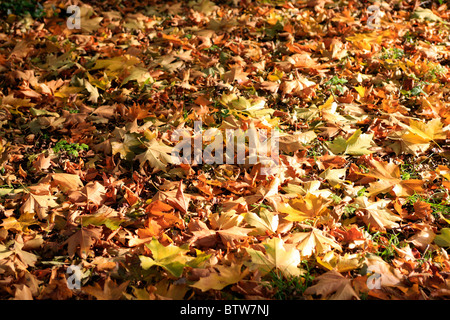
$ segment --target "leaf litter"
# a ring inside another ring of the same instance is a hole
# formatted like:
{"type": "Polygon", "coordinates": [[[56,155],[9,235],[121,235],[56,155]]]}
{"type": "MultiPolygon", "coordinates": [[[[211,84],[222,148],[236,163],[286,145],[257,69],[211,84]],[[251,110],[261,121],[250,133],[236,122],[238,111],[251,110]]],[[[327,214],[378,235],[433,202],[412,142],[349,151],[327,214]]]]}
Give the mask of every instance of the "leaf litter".
{"type": "Polygon", "coordinates": [[[449,299],[450,189],[449,8],[445,1],[386,1],[379,5],[381,22],[373,29],[371,14],[362,2],[346,1],[237,1],[143,2],[77,2],[81,9],[81,29],[68,29],[65,1],[53,0],[42,2],[43,14],[35,17],[8,14],[0,27],[0,299],[97,299],[101,300],[194,299],[271,299],[282,296],[291,299],[449,299]],[[267,175],[260,175],[261,163],[207,163],[197,151],[221,146],[226,129],[277,130],[280,135],[279,164],[267,175]],[[192,162],[177,162],[172,153],[177,143],[170,138],[182,128],[184,144],[194,144],[192,162]],[[72,290],[68,288],[69,266],[81,268],[81,287],[72,290]],[[197,133],[196,125],[200,120],[209,140],[197,133]]]}

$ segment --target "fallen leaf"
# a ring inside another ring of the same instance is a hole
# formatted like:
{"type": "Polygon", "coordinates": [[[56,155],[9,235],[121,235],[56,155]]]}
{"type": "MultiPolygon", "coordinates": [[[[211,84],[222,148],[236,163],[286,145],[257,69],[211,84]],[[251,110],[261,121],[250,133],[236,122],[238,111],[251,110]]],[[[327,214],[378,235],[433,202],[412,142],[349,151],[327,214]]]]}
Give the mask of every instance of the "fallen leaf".
{"type": "Polygon", "coordinates": [[[82,291],[94,297],[98,300],[120,300],[123,296],[123,294],[126,289],[128,285],[129,281],[124,282],[119,285],[113,280],[109,276],[105,281],[103,288],[97,283],[92,286],[86,286],[82,288],[82,291]]]}
{"type": "Polygon", "coordinates": [[[286,241],[295,245],[295,246],[299,251],[302,257],[309,257],[313,254],[318,254],[325,253],[333,249],[340,251],[342,251],[341,247],[335,240],[328,236],[324,235],[322,231],[314,228],[309,232],[297,232],[292,234],[287,237],[286,241]]]}
{"type": "Polygon", "coordinates": [[[215,290],[221,290],[227,286],[236,283],[246,276],[247,272],[241,272],[242,265],[234,264],[229,265],[231,266],[220,265],[211,270],[211,273],[205,277],[201,277],[198,281],[190,285],[192,287],[197,288],[205,292],[212,289],[215,290]]]}
{"type": "Polygon", "coordinates": [[[359,296],[354,290],[351,284],[351,280],[347,279],[338,272],[334,270],[331,270],[314,279],[317,283],[312,286],[307,288],[304,293],[306,295],[318,295],[322,297],[322,299],[335,300],[354,300],[352,299],[360,300],[359,296]]]}
{"type": "Polygon", "coordinates": [[[314,219],[320,216],[325,215],[328,211],[328,206],[331,202],[331,201],[320,196],[311,193],[307,193],[304,197],[292,199],[287,203],[279,204],[278,209],[279,212],[287,214],[285,219],[291,221],[299,221],[299,222],[310,219],[314,219]]]}
{"type": "Polygon", "coordinates": [[[360,215],[365,224],[373,230],[386,231],[386,229],[390,229],[395,228],[399,226],[398,221],[402,221],[401,217],[395,214],[389,209],[387,207],[391,201],[387,200],[379,200],[375,202],[371,202],[367,197],[358,197],[355,201],[355,203],[358,207],[357,211],[360,215]]]}
{"type": "Polygon", "coordinates": [[[148,148],[146,151],[136,156],[136,159],[139,160],[141,168],[147,163],[152,167],[154,172],[161,171],[166,171],[167,165],[172,163],[175,161],[171,155],[172,148],[159,141],[155,139],[153,139],[144,145],[148,148]]]}
{"type": "Polygon", "coordinates": [[[51,185],[54,186],[59,186],[61,190],[61,191],[65,192],[69,190],[76,190],[84,186],[79,176],[75,174],[59,173],[55,173],[50,176],[51,177],[53,181],[51,185]]]}
{"type": "Polygon", "coordinates": [[[368,148],[373,147],[373,134],[363,134],[359,128],[351,137],[346,140],[341,137],[336,138],[331,142],[326,142],[331,151],[335,154],[363,155],[373,153],[368,148]]]}
{"type": "Polygon", "coordinates": [[[440,234],[436,235],[433,242],[442,247],[450,247],[450,228],[443,228],[440,230],[440,234]]]}
{"type": "Polygon", "coordinates": [[[101,229],[95,228],[87,228],[83,227],[77,231],[70,237],[65,241],[64,240],[63,245],[68,244],[68,252],[69,256],[73,257],[78,247],[78,254],[81,258],[85,259],[91,251],[91,248],[95,241],[100,239],[101,233],[101,229]]]}
{"type": "Polygon", "coordinates": [[[249,248],[245,248],[251,259],[251,263],[249,264],[250,270],[258,269],[264,274],[266,274],[275,268],[288,278],[294,276],[299,276],[302,274],[302,270],[297,266],[301,263],[300,254],[298,250],[285,244],[283,240],[279,238],[272,238],[264,242],[263,245],[265,249],[265,254],[261,251],[249,248]]]}
{"type": "Polygon", "coordinates": [[[401,180],[400,168],[395,164],[391,162],[388,163],[372,159],[368,162],[370,166],[368,173],[360,173],[362,175],[375,178],[380,180],[376,182],[371,182],[369,188],[367,189],[369,196],[377,195],[381,193],[393,192],[396,196],[401,197],[411,196],[415,193],[419,194],[423,193],[423,181],[418,179],[401,180]]]}
{"type": "Polygon", "coordinates": [[[141,266],[145,271],[155,265],[162,267],[176,277],[180,277],[182,274],[184,268],[188,262],[195,258],[185,255],[189,252],[189,250],[178,247],[172,244],[165,246],[161,244],[154,238],[150,243],[146,244],[146,247],[151,250],[152,256],[153,258],[144,255],[139,256],[141,262],[141,266]]]}

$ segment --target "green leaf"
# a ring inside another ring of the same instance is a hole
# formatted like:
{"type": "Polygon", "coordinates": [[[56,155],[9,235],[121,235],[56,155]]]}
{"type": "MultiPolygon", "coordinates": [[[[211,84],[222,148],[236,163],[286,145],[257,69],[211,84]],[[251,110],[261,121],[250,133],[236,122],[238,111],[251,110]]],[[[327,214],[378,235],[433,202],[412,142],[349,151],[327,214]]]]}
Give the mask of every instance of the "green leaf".
{"type": "Polygon", "coordinates": [[[346,140],[341,137],[336,138],[333,142],[326,142],[331,151],[335,154],[362,155],[369,154],[373,152],[367,149],[372,146],[372,142],[373,134],[362,134],[362,132],[359,128],[350,138],[346,140]]]}
{"type": "Polygon", "coordinates": [[[434,242],[438,245],[442,247],[450,247],[450,228],[444,228],[442,229],[441,230],[441,234],[436,235],[434,242]]]}
{"type": "Polygon", "coordinates": [[[256,228],[257,234],[264,234],[268,231],[275,232],[278,227],[279,219],[278,215],[264,208],[260,210],[259,215],[254,212],[249,211],[245,215],[245,221],[252,226],[256,228]]]}
{"type": "Polygon", "coordinates": [[[104,215],[100,214],[101,215],[95,214],[94,215],[84,216],[82,218],[82,226],[86,226],[90,225],[99,226],[104,225],[111,230],[115,230],[119,228],[120,224],[124,222],[126,220],[115,217],[108,217],[104,215]]]}
{"type": "Polygon", "coordinates": [[[156,265],[162,267],[176,277],[180,277],[182,275],[183,269],[189,261],[193,260],[193,257],[186,256],[186,254],[189,250],[178,247],[172,244],[165,246],[161,244],[158,240],[154,238],[149,244],[145,245],[151,250],[153,258],[145,256],[139,256],[141,263],[141,267],[146,270],[156,265]]]}
{"type": "Polygon", "coordinates": [[[30,109],[30,113],[34,116],[42,116],[40,115],[51,116],[57,117],[61,116],[59,114],[55,112],[51,112],[47,110],[41,109],[36,109],[32,107],[30,109]]]}

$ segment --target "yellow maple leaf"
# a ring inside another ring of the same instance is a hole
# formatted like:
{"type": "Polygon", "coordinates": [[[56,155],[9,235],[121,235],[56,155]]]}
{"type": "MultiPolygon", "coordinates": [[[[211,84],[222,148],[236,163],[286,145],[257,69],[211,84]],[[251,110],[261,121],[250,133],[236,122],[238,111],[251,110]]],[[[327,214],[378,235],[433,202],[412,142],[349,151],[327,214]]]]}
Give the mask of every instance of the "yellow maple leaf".
{"type": "Polygon", "coordinates": [[[311,193],[307,193],[304,197],[292,199],[287,203],[280,203],[278,207],[278,212],[284,213],[288,215],[285,219],[291,221],[302,221],[315,218],[319,216],[324,215],[328,212],[328,207],[327,207],[331,200],[329,200],[311,193]]]}
{"type": "Polygon", "coordinates": [[[440,139],[446,139],[446,133],[442,130],[443,124],[440,119],[435,118],[437,119],[433,119],[427,123],[419,121],[411,120],[409,125],[408,130],[402,137],[403,140],[408,142],[415,143],[428,143],[428,142],[440,139]]]}
{"type": "Polygon", "coordinates": [[[376,182],[372,182],[367,190],[370,196],[382,193],[393,192],[397,197],[409,196],[415,193],[423,193],[423,181],[416,179],[402,180],[401,177],[400,168],[393,162],[388,163],[373,159],[369,160],[370,167],[369,172],[361,174],[362,175],[375,178],[380,180],[376,182]]]}
{"type": "Polygon", "coordinates": [[[302,257],[310,257],[313,253],[318,254],[325,253],[333,249],[340,251],[342,251],[341,246],[333,239],[323,234],[321,230],[314,228],[308,232],[300,232],[290,235],[288,241],[292,243],[296,244],[296,248],[300,251],[302,257]]]}
{"type": "Polygon", "coordinates": [[[318,264],[327,270],[335,270],[339,272],[345,272],[353,270],[361,267],[362,261],[361,262],[362,255],[358,253],[354,254],[350,254],[346,253],[346,254],[342,256],[333,251],[329,251],[322,257],[316,256],[316,260],[318,264]]]}
{"type": "Polygon", "coordinates": [[[299,251],[295,248],[285,248],[287,247],[283,240],[279,238],[273,238],[265,241],[263,244],[266,252],[264,253],[261,251],[249,248],[245,248],[251,257],[251,261],[249,265],[251,270],[258,269],[262,272],[263,275],[268,273],[274,268],[282,272],[286,277],[299,276],[302,274],[302,270],[297,266],[301,263],[299,251]]]}

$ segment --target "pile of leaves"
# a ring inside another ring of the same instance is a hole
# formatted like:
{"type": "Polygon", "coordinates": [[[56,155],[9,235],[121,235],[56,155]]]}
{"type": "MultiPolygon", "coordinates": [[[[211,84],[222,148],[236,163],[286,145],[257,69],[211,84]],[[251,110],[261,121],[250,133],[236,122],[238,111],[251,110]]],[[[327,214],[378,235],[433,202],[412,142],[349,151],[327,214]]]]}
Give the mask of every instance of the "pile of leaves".
{"type": "Polygon", "coordinates": [[[443,1],[390,0],[379,3],[349,0],[167,1],[50,1],[40,2],[44,13],[38,17],[8,12],[0,24],[0,299],[445,299],[450,297],[450,197],[449,6],[443,1]],[[197,157],[190,163],[177,163],[171,153],[177,144],[171,137],[175,131],[183,128],[187,139],[199,141],[203,150],[211,143],[193,130],[196,120],[217,133],[240,128],[279,133],[279,165],[268,175],[261,174],[262,163],[205,163],[197,157]],[[68,29],[66,8],[72,4],[80,6],[81,29],[68,29]],[[69,280],[74,265],[80,269],[80,288],[72,288],[69,280]],[[370,24],[369,5],[379,5],[379,24],[370,24]]]}

